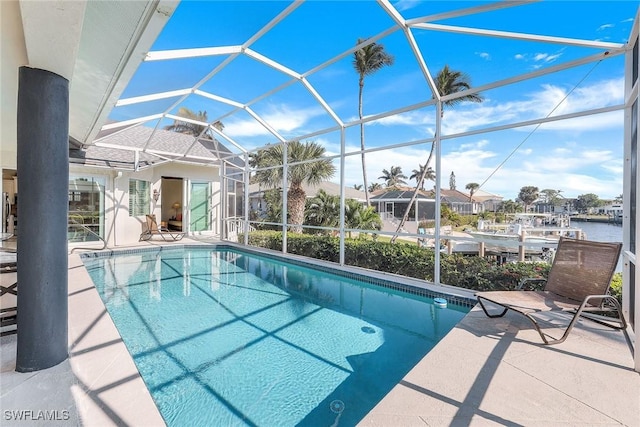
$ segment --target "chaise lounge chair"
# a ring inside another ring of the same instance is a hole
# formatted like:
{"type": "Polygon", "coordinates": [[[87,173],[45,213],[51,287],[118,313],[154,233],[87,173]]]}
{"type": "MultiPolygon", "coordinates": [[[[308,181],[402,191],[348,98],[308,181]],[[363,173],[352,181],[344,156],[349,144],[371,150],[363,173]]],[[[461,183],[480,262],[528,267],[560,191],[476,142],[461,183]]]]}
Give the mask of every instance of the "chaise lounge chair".
{"type": "MultiPolygon", "coordinates": [[[[564,342],[580,316],[615,329],[626,329],[626,323],[619,303],[616,298],[607,293],[615,270],[622,245],[618,243],[607,243],[565,238],[560,238],[556,254],[544,289],[540,291],[521,290],[509,291],[489,291],[476,293],[477,299],[485,314],[490,318],[501,317],[509,310],[522,314],[531,321],[545,344],[558,344],[564,342]],[[543,332],[535,315],[547,312],[575,312],[561,337],[557,339],[543,332]],[[490,314],[487,308],[487,301],[501,307],[501,312],[490,314]],[[616,317],[606,317],[601,314],[610,314],[616,312],[616,317]]],[[[524,279],[519,286],[519,290],[529,281],[542,279],[524,279]]]]}
{"type": "Polygon", "coordinates": [[[168,241],[176,241],[181,240],[184,236],[185,232],[180,232],[172,231],[164,227],[158,226],[155,215],[146,215],[147,225],[147,229],[141,233],[140,238],[141,241],[145,241],[149,240],[154,236],[160,236],[163,240],[168,241]]]}

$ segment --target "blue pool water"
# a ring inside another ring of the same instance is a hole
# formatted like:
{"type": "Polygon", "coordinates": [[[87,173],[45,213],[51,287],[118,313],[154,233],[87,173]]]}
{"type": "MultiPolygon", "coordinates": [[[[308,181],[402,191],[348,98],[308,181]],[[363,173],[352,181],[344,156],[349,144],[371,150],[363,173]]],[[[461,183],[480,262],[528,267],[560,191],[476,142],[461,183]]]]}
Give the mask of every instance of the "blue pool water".
{"type": "Polygon", "coordinates": [[[173,249],[84,259],[84,262],[110,314],[167,424],[171,426],[247,425],[252,426],[348,426],[357,424],[425,354],[468,312],[468,308],[451,304],[446,309],[435,306],[431,298],[396,291],[315,270],[233,250],[173,249]]]}

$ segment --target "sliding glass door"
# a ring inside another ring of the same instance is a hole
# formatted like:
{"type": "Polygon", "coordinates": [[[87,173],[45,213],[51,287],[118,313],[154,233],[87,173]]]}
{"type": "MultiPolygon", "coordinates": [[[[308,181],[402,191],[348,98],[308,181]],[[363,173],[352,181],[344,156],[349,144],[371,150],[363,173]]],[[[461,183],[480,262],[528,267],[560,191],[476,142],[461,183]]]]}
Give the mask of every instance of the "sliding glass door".
{"type": "Polygon", "coordinates": [[[106,177],[92,177],[70,176],[68,193],[69,201],[69,223],[68,236],[70,242],[79,242],[98,241],[100,237],[105,238],[105,191],[106,177]]]}

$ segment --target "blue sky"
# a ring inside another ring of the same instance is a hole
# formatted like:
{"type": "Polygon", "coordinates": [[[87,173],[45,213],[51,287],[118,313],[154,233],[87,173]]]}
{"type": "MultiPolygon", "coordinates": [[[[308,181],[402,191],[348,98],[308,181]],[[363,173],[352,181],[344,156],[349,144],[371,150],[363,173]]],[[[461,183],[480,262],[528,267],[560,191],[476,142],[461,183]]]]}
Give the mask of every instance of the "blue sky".
{"type": "MultiPolygon", "coordinates": [[[[514,200],[523,185],[560,190],[566,198],[594,192],[602,198],[613,198],[622,193],[622,164],[623,113],[619,111],[583,118],[463,137],[445,139],[442,146],[442,186],[448,189],[450,173],[454,171],[458,190],[471,182],[483,184],[482,189],[514,200]]],[[[499,88],[481,92],[485,101],[444,108],[442,135],[448,135],[581,110],[623,104],[624,57],[620,56],[499,88]]],[[[298,73],[305,73],[354,46],[357,39],[375,36],[393,27],[394,22],[378,3],[372,1],[308,1],[248,47],[298,73]]],[[[444,65],[467,74],[474,88],[599,53],[602,49],[419,29],[411,30],[429,71],[435,75],[444,65]]],[[[626,42],[639,4],[635,1],[546,1],[433,22],[438,24],[618,43],[626,42]]],[[[250,102],[292,79],[245,54],[229,62],[229,55],[143,63],[123,94],[124,98],[192,87],[223,63],[224,67],[200,86],[200,90],[241,103],[250,102]]],[[[286,2],[262,1],[204,2],[183,1],[153,46],[153,51],[202,47],[242,45],[290,4],[286,2]]],[[[364,115],[372,115],[430,100],[432,96],[404,33],[396,31],[379,40],[396,63],[366,78],[364,92],[364,115]]],[[[299,81],[251,104],[250,108],[286,138],[295,138],[335,126],[335,122],[299,81]]],[[[358,119],[358,76],[352,67],[352,55],[347,56],[308,77],[308,81],[344,123],[358,119]]],[[[428,107],[368,123],[365,127],[367,149],[432,138],[435,131],[435,108],[428,107]]],[[[206,111],[210,119],[221,118],[228,136],[249,149],[278,141],[246,112],[192,93],[182,104],[196,111],[206,111]]],[[[371,152],[366,154],[369,182],[378,182],[383,169],[400,165],[407,176],[428,158],[430,142],[412,146],[371,152]]],[[[426,2],[403,0],[392,3],[406,20],[475,6],[487,3],[450,1],[426,2]]],[[[110,118],[124,120],[166,111],[177,98],[116,108],[110,118]]],[[[347,157],[345,175],[348,187],[362,182],[360,154],[347,157]]],[[[309,138],[324,145],[330,154],[340,153],[340,133],[335,131],[309,138]]],[[[346,129],[347,154],[359,150],[359,126],[346,129]]]]}

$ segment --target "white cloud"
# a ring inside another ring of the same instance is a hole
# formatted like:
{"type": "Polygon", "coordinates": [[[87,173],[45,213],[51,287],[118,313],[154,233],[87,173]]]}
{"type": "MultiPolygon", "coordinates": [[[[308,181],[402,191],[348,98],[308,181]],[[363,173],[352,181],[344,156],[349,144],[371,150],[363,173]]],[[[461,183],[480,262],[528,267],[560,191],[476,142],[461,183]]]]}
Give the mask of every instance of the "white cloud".
{"type": "MultiPolygon", "coordinates": [[[[270,106],[266,113],[260,116],[264,121],[281,134],[286,134],[295,131],[299,131],[313,118],[327,113],[320,107],[298,108],[283,104],[270,106]]],[[[229,134],[232,138],[258,136],[271,134],[268,130],[252,117],[242,119],[237,119],[225,120],[225,132],[229,134]]]]}
{"type": "Polygon", "coordinates": [[[535,69],[540,68],[545,65],[550,64],[554,62],[562,56],[562,51],[552,54],[548,53],[522,54],[517,54],[513,57],[517,60],[522,60],[526,62],[531,62],[533,63],[532,67],[535,69]]]}
{"type": "Polygon", "coordinates": [[[407,10],[411,9],[415,7],[420,4],[420,0],[401,0],[393,4],[397,10],[401,12],[407,10]]]}

